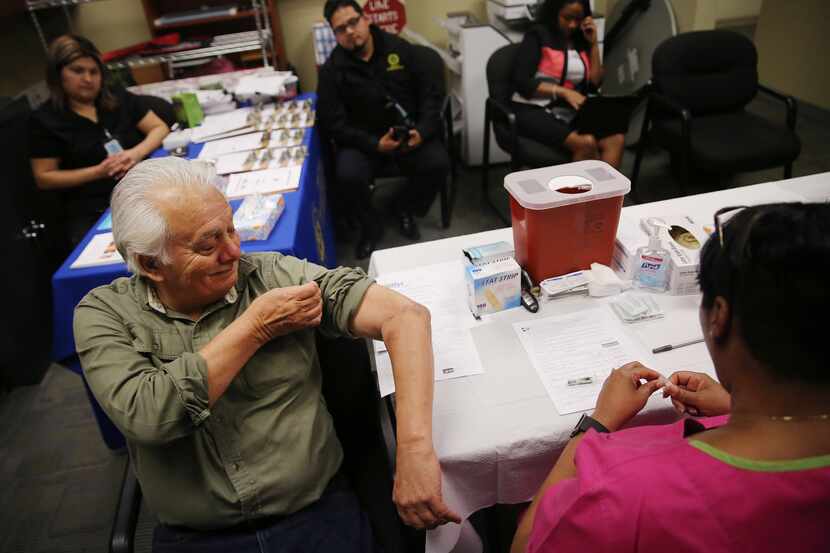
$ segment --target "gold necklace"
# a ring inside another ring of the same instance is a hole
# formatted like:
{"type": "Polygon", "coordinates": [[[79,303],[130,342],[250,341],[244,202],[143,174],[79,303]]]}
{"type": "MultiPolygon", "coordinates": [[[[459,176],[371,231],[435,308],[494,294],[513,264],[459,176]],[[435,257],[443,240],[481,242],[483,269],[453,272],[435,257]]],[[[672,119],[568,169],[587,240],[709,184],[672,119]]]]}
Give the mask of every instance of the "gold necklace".
{"type": "Polygon", "coordinates": [[[770,415],[766,416],[769,420],[779,422],[815,421],[830,421],[830,414],[819,414],[815,415],[800,415],[792,416],[788,415],[776,416],[770,415]]]}

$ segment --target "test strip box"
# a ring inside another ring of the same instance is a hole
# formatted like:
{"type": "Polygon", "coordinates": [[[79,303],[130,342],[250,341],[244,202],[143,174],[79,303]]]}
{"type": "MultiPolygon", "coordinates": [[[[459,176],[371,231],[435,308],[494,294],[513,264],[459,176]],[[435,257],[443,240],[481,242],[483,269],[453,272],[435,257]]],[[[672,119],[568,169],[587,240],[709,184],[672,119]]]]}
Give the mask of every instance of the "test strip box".
{"type": "Polygon", "coordinates": [[[519,306],[521,290],[520,266],[513,258],[508,257],[478,265],[470,263],[465,263],[465,275],[469,306],[475,316],[492,313],[519,306]]]}

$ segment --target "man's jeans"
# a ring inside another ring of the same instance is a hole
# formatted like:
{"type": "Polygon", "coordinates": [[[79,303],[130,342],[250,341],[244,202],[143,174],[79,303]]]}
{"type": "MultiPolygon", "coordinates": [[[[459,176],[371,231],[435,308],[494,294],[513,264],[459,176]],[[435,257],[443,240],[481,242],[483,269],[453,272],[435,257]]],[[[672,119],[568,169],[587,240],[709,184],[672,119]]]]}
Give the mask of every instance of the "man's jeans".
{"type": "MultiPolygon", "coordinates": [[[[191,553],[314,553],[359,553],[375,551],[373,536],[367,517],[360,509],[356,495],[347,485],[330,485],[318,501],[291,515],[249,528],[241,526],[219,531],[197,531],[159,524],[155,529],[153,543],[153,553],[171,553],[176,552],[191,553]]],[[[344,479],[338,475],[332,480],[344,479]]]]}

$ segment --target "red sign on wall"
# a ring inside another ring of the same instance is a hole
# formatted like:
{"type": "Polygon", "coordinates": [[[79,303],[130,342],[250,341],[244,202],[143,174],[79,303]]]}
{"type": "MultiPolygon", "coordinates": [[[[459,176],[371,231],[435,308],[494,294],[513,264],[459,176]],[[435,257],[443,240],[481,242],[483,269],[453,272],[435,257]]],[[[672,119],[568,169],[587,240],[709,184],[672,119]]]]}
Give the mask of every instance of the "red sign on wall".
{"type": "Polygon", "coordinates": [[[363,7],[365,13],[374,24],[386,31],[395,34],[399,34],[406,24],[406,12],[404,0],[368,0],[363,7]]]}

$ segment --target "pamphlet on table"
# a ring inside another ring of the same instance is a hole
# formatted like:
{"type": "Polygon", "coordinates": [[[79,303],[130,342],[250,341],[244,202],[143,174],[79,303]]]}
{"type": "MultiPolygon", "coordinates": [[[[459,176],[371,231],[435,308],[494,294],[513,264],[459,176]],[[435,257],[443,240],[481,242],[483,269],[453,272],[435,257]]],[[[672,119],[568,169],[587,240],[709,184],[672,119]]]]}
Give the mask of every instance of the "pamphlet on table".
{"type": "Polygon", "coordinates": [[[72,270],[73,269],[118,263],[123,263],[124,261],[114,244],[113,235],[111,232],[105,232],[94,236],[87,245],[75,261],[71,265],[72,270]]]}

